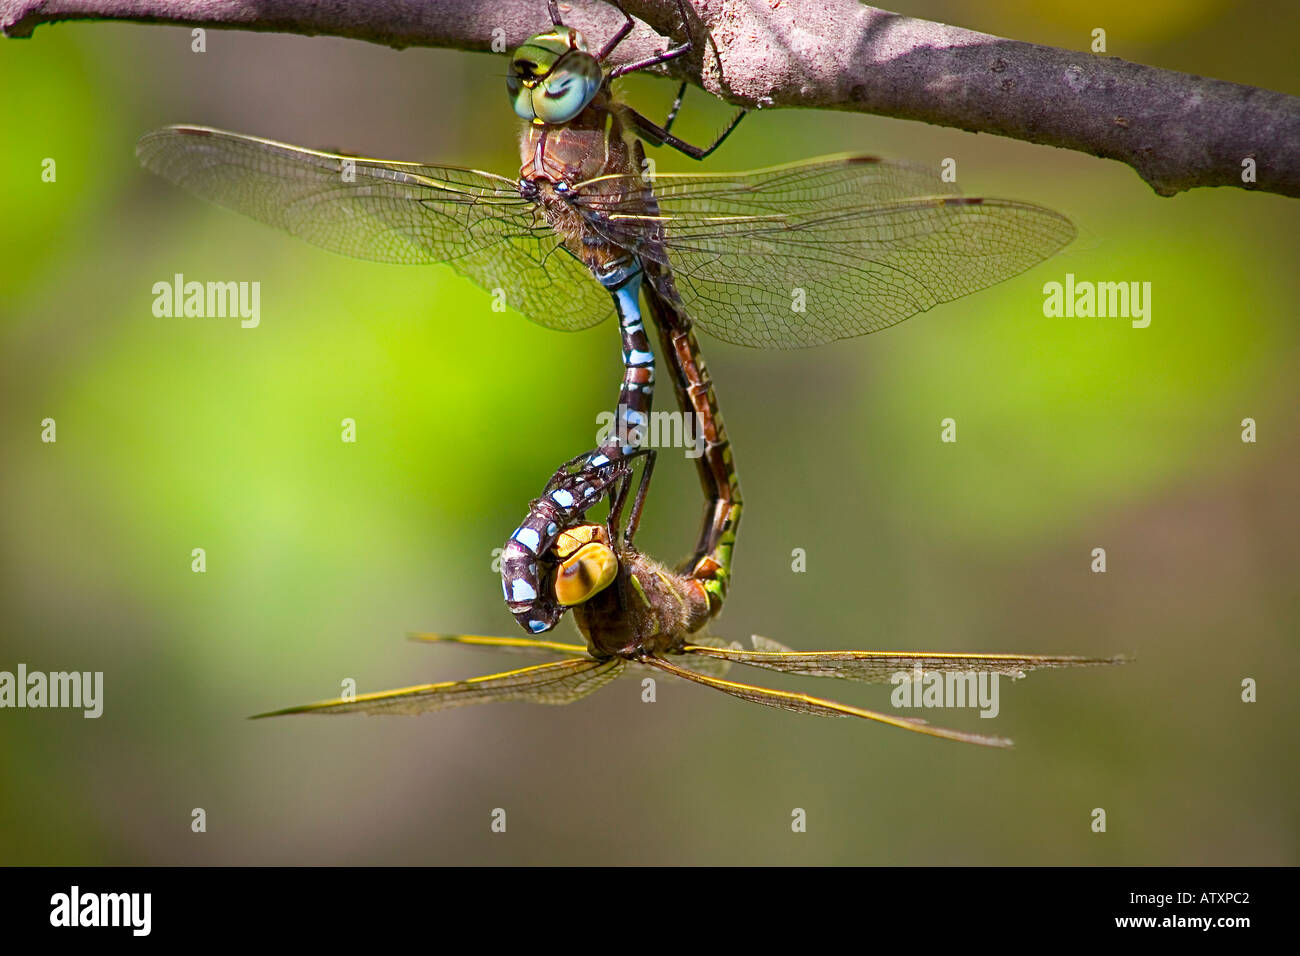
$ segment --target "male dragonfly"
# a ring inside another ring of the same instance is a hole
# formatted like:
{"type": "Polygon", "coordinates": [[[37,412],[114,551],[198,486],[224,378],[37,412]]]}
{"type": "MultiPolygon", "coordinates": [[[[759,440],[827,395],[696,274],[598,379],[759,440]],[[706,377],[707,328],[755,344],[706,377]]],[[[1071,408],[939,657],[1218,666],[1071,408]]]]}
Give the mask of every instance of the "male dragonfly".
{"type": "MultiPolygon", "coordinates": [[[[202,127],[172,126],[142,136],[136,151],[144,166],[182,187],[335,252],[384,262],[445,264],[489,289],[503,289],[510,304],[541,325],[563,330],[583,329],[618,315],[625,363],[616,435],[633,433],[653,394],[653,357],[641,318],[640,297],[645,294],[681,406],[697,415],[709,439],[697,464],[709,503],[694,561],[726,565],[742,507],[734,464],[692,323],[728,342],[760,348],[799,348],[878,331],[914,314],[1017,275],[1061,249],[1075,235],[1071,222],[1051,210],[1026,202],[964,197],[927,167],[865,156],[838,156],[744,173],[648,175],[642,144],[667,145],[697,159],[709,155],[740,117],[707,149],[685,143],[669,131],[682,95],[662,128],[618,100],[611,80],[679,56],[692,49],[690,39],[646,60],[609,69],[602,63],[632,28],[631,18],[594,54],[578,32],[563,25],[551,0],[552,30],[529,39],[513,56],[506,86],[516,113],[525,120],[518,180],[470,169],[350,157],[202,127]]],[[[564,528],[547,520],[540,540],[512,538],[502,564],[507,600],[519,623],[532,634],[554,627],[562,608],[538,606],[534,566],[564,528]]],[[[591,452],[594,467],[636,449],[614,441],[591,452]]],[[[684,25],[688,22],[685,0],[677,0],[684,25]]]]}

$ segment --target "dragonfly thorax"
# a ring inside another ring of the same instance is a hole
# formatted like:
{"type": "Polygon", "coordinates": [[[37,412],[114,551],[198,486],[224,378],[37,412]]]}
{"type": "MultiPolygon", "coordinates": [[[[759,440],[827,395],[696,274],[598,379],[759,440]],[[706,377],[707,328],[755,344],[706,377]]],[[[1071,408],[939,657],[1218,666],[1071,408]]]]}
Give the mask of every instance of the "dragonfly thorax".
{"type": "Polygon", "coordinates": [[[592,654],[599,658],[614,656],[633,659],[644,656],[679,652],[689,635],[699,630],[710,617],[709,599],[701,582],[673,571],[656,561],[630,548],[618,551],[618,572],[612,584],[598,591],[573,608],[576,623],[592,654]]]}
{"type": "Polygon", "coordinates": [[[604,83],[603,71],[597,58],[588,52],[581,34],[568,27],[558,26],[551,31],[532,37],[514,52],[507,78],[507,91],[516,114],[533,125],[562,125],[574,119],[592,102],[604,83]]]}
{"type": "Polygon", "coordinates": [[[646,190],[639,176],[645,156],[640,143],[630,130],[622,106],[604,89],[570,122],[562,126],[534,125],[523,126],[520,147],[520,195],[539,205],[549,226],[560,236],[567,250],[598,276],[618,260],[626,258],[628,252],[592,227],[592,221],[601,217],[607,209],[631,208],[630,199],[639,199],[646,190]]]}

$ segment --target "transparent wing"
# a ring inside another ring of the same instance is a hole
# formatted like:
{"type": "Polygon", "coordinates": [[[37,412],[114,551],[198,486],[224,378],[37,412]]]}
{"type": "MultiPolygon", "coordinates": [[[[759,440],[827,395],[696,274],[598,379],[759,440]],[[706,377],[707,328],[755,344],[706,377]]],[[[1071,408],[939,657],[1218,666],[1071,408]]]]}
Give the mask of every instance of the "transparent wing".
{"type": "Polygon", "coordinates": [[[586,329],[613,313],[610,297],[578,261],[566,252],[533,203],[524,200],[512,180],[476,170],[343,156],[203,127],[173,126],[146,133],[136,145],[142,166],[197,195],[337,253],[382,262],[405,264],[445,263],[488,290],[504,289],[507,303],[541,325],[562,330],[586,329]]]}
{"type": "Polygon", "coordinates": [[[1009,738],[962,732],[933,726],[920,719],[900,717],[854,707],[825,699],[803,694],[781,691],[738,682],[723,680],[672,664],[660,658],[650,658],[645,662],[677,676],[711,687],[744,700],[802,714],[837,717],[851,716],[878,722],[934,737],[992,747],[1011,747],[1013,742],[1009,738]]]}
{"type": "MultiPolygon", "coordinates": [[[[424,632],[408,634],[410,640],[425,643],[445,643],[534,656],[551,656],[588,658],[586,645],[521,638],[471,635],[452,635],[424,632]]],[[[722,657],[700,656],[682,660],[679,664],[693,671],[715,677],[723,677],[729,670],[732,662],[722,657]]],[[[706,635],[696,634],[695,638],[703,646],[709,648],[726,648],[741,650],[741,644],[706,635]]],[[[646,666],[631,662],[628,667],[637,671],[647,670],[646,666]]]]}
{"type": "Polygon", "coordinates": [[[625,666],[623,660],[615,658],[599,661],[588,657],[558,661],[467,680],[421,685],[361,695],[353,699],[336,699],[322,701],[257,715],[263,717],[303,713],[319,713],[416,714],[473,704],[515,700],[547,704],[567,704],[586,696],[618,676],[625,666]]]}
{"type": "Polygon", "coordinates": [[[873,651],[833,651],[799,652],[766,638],[755,635],[752,639],[755,649],[747,652],[736,645],[731,648],[687,644],[682,653],[697,657],[713,658],[793,674],[841,678],[870,683],[889,683],[894,675],[901,673],[912,674],[917,667],[924,672],[986,672],[1018,678],[1029,670],[1122,663],[1124,658],[1093,658],[1070,656],[873,651]]]}
{"type": "Polygon", "coordinates": [[[838,157],[745,173],[660,175],[637,192],[629,178],[604,177],[574,187],[593,227],[650,261],[672,270],[650,279],[671,302],[678,294],[688,313],[703,328],[729,343],[764,348],[806,347],[877,331],[940,304],[980,290],[1024,271],[1057,252],[1075,237],[1074,226],[1062,215],[1034,204],[1004,200],[963,198],[933,170],[923,166],[868,157],[838,157]]]}
{"type": "MultiPolygon", "coordinates": [[[[684,656],[674,662],[679,666],[689,669],[698,674],[714,678],[723,678],[729,671],[732,663],[729,658],[720,653],[716,655],[704,655],[684,656]]],[[[724,639],[700,633],[691,636],[697,643],[693,645],[722,652],[729,651],[742,651],[742,646],[737,642],[729,642],[724,639]]]]}
{"type": "Polygon", "coordinates": [[[442,643],[490,649],[520,654],[586,658],[589,656],[585,645],[522,638],[470,635],[456,635],[425,632],[418,632],[407,635],[410,640],[423,643],[442,643]]]}

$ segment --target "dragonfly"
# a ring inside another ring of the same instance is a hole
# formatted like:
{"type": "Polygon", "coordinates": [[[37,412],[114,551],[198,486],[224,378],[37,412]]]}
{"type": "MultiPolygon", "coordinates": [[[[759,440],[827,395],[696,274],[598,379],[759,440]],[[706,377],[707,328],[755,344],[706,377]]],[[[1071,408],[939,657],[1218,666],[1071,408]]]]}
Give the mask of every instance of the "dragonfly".
{"type": "MultiPolygon", "coordinates": [[[[572,332],[617,316],[624,368],[614,435],[634,434],[653,396],[655,366],[640,305],[643,297],[670,370],[679,406],[699,421],[706,445],[696,463],[706,500],[702,531],[690,561],[716,609],[725,597],[742,503],[735,462],[693,326],[730,343],[757,348],[805,348],[883,330],[915,314],[1013,277],[1054,254],[1075,237],[1068,218],[1030,202],[964,196],[927,166],[863,155],[840,155],[741,173],[651,173],[644,146],[666,146],[694,159],[709,157],[737,126],[743,111],[706,148],[690,144],[671,133],[685,86],[661,127],[621,101],[612,83],[621,76],[667,62],[693,49],[690,37],[646,59],[611,68],[606,60],[634,26],[631,17],[595,52],[579,32],[562,24],[556,2],[549,0],[552,28],[529,39],[512,56],[505,87],[515,112],[523,122],[517,179],[473,169],[347,156],[199,126],[173,126],[144,134],[136,148],[143,166],[191,192],[337,253],[390,263],[443,264],[489,290],[504,290],[508,304],[542,326],[572,332]]],[[[507,605],[525,631],[536,635],[554,627],[565,609],[545,601],[541,578],[548,547],[581,519],[582,500],[559,521],[541,520],[533,510],[503,549],[502,574],[507,605]]],[[[637,449],[634,442],[606,441],[588,456],[592,478],[613,480],[604,465],[637,449]]],[[[541,363],[512,371],[539,380],[552,373],[541,363]]],[[[685,0],[676,0],[684,28],[690,24],[685,0]]]]}
{"type": "Polygon", "coordinates": [[[977,675],[983,673],[1018,678],[1031,670],[1120,663],[1124,659],[1068,656],[848,650],[796,651],[770,639],[753,635],[750,648],[696,631],[712,616],[707,595],[696,576],[672,571],[636,550],[632,542],[647,482],[643,475],[633,512],[620,538],[611,536],[610,527],[619,523],[627,477],[611,503],[612,518],[606,524],[584,523],[559,535],[554,549],[561,562],[555,585],[559,598],[574,609],[574,618],[585,644],[516,637],[426,634],[412,635],[424,642],[486,648],[556,658],[543,663],[476,678],[417,685],[312,703],[256,715],[260,718],[296,714],[418,714],[474,704],[513,700],[556,705],[577,702],[630,669],[655,670],[714,689],[746,701],[806,715],[859,718],[937,738],[997,748],[1012,747],[1010,738],[938,727],[920,719],[857,707],[817,696],[774,689],[726,678],[732,663],[792,674],[885,684],[937,674],[977,675]]]}

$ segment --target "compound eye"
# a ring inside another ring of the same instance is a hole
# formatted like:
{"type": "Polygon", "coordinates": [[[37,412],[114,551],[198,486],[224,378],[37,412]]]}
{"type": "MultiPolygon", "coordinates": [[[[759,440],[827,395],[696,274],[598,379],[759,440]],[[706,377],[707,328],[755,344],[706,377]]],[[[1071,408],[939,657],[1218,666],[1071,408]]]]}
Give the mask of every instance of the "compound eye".
{"type": "Polygon", "coordinates": [[[534,125],[564,124],[578,116],[599,92],[604,82],[604,75],[599,62],[587,49],[582,36],[570,28],[559,26],[553,30],[531,37],[513,53],[507,78],[507,90],[516,114],[534,125]]]}
{"type": "Polygon", "coordinates": [[[602,80],[599,66],[591,55],[574,52],[566,56],[534,92],[532,107],[538,121],[547,124],[562,124],[571,121],[583,111],[599,91],[602,80]]]}
{"type": "Polygon", "coordinates": [[[532,123],[536,118],[533,109],[533,91],[526,86],[521,78],[517,74],[513,73],[507,76],[506,82],[508,95],[513,109],[520,118],[532,123]]]}
{"type": "Polygon", "coordinates": [[[555,595],[558,604],[567,607],[583,603],[610,585],[618,574],[618,561],[613,549],[604,543],[592,542],[583,546],[560,564],[555,577],[555,595]]]}

